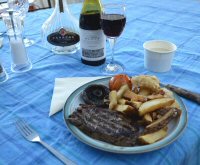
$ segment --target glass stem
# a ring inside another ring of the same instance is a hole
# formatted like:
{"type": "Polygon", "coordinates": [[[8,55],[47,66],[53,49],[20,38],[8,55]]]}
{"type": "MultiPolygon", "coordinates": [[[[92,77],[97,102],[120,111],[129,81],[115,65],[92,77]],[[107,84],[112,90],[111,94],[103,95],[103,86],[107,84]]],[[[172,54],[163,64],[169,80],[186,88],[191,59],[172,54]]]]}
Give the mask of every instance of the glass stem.
{"type": "Polygon", "coordinates": [[[111,62],[109,63],[113,64],[114,62],[114,51],[116,40],[116,38],[108,38],[108,39],[111,49],[112,54],[111,55],[111,62]]]}
{"type": "Polygon", "coordinates": [[[23,40],[25,38],[24,25],[24,18],[22,18],[21,21],[21,33],[23,40]]]}

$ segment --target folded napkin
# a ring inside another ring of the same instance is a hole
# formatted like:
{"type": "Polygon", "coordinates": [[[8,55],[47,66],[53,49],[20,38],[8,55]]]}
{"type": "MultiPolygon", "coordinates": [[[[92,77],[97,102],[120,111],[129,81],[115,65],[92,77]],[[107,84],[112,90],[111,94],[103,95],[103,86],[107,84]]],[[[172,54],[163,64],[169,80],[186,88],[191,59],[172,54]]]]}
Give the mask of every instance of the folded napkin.
{"type": "Polygon", "coordinates": [[[75,77],[71,78],[56,78],[55,81],[54,89],[51,104],[50,109],[49,116],[51,116],[56,113],[62,110],[67,99],[73,91],[84,84],[97,79],[104,78],[102,77],[75,77]]]}

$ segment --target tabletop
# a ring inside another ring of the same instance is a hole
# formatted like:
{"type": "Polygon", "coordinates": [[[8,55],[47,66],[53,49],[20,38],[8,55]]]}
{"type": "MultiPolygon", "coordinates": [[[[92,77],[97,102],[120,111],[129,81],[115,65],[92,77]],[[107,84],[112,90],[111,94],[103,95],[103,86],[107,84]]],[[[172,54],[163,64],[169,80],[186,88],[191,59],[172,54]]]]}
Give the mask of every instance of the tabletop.
{"type": "MultiPolygon", "coordinates": [[[[4,44],[0,51],[0,61],[5,68],[9,76],[9,80],[0,85],[0,164],[5,165],[12,165],[16,164],[25,165],[29,164],[40,165],[38,164],[49,165],[54,164],[58,165],[62,163],[48,152],[47,150],[38,144],[26,141],[19,133],[14,124],[16,116],[24,118],[30,124],[39,132],[43,140],[55,148],[63,154],[81,165],[109,165],[114,164],[121,165],[125,164],[150,165],[160,164],[165,165],[200,165],[200,107],[195,103],[183,98],[183,101],[187,108],[188,112],[188,124],[183,134],[173,143],[159,150],[141,154],[131,154],[127,155],[110,153],[95,149],[81,142],[72,135],[65,125],[62,112],[57,113],[51,117],[48,116],[53,92],[55,78],[66,77],[85,77],[104,76],[100,71],[101,66],[97,67],[88,66],[81,63],[80,56],[80,52],[69,55],[56,55],[44,47],[41,41],[41,27],[44,22],[52,13],[52,9],[46,9],[28,13],[25,22],[25,34],[28,38],[34,39],[35,44],[27,49],[28,54],[33,66],[32,70],[25,73],[16,74],[10,71],[11,60],[8,37],[4,36],[4,44]]],[[[155,75],[164,83],[172,84],[195,92],[200,93],[200,22],[200,1],[196,0],[181,0],[177,1],[169,0],[145,0],[141,1],[131,0],[126,0],[126,15],[127,19],[126,26],[122,34],[117,41],[115,58],[123,63],[126,69],[125,73],[130,75],[149,74],[155,75]],[[169,72],[163,73],[154,73],[149,71],[144,68],[144,55],[142,45],[146,40],[159,39],[170,41],[177,45],[177,50],[172,64],[172,68],[169,72]]],[[[78,19],[82,3],[70,5],[69,8],[78,19]]],[[[0,20],[0,32],[5,31],[4,23],[0,20]]],[[[107,58],[109,59],[111,53],[109,47],[107,50],[107,58]]]]}

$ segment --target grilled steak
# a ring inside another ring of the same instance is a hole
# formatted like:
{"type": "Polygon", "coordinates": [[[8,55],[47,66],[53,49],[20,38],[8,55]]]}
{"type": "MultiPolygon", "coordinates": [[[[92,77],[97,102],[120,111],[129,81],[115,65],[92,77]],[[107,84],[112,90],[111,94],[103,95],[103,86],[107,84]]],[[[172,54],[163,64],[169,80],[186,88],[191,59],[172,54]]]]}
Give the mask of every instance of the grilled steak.
{"type": "Polygon", "coordinates": [[[111,111],[111,110],[93,106],[86,105],[82,105],[74,111],[68,118],[69,122],[77,127],[86,134],[91,137],[95,139],[110,143],[114,145],[121,146],[132,146],[136,145],[137,139],[139,133],[139,129],[135,123],[129,118],[125,116],[121,113],[116,111],[111,111]]]}

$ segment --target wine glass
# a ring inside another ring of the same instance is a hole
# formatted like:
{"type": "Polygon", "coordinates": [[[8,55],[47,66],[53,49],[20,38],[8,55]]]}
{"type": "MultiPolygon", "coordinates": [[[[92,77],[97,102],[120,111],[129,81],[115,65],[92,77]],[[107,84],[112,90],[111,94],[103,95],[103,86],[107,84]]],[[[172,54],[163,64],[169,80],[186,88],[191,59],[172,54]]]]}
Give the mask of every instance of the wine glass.
{"type": "Polygon", "coordinates": [[[107,63],[102,68],[104,73],[109,74],[114,74],[121,73],[125,70],[124,69],[123,65],[118,62],[117,63],[114,59],[114,49],[117,38],[120,36],[125,26],[126,21],[125,12],[125,6],[122,4],[107,4],[103,6],[103,10],[101,14],[101,25],[102,29],[108,40],[110,44],[110,46],[112,50],[111,61],[107,63]]]}
{"type": "MultiPolygon", "coordinates": [[[[19,13],[21,18],[22,29],[23,27],[24,29],[24,20],[29,9],[29,1],[27,0],[7,0],[7,1],[9,8],[10,9],[14,10],[14,11],[19,13]]],[[[34,40],[31,40],[25,37],[23,38],[25,39],[23,39],[25,47],[28,47],[34,44],[35,43],[34,40]]]]}

